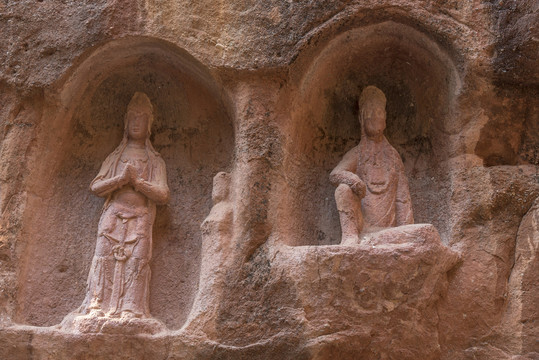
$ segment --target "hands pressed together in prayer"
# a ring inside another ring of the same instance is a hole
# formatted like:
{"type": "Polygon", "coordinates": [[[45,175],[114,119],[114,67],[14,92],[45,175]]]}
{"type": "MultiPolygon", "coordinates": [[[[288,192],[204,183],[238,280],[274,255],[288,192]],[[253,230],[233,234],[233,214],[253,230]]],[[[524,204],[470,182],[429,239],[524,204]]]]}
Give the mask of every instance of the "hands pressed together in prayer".
{"type": "Polygon", "coordinates": [[[140,177],[138,175],[136,168],[132,164],[128,162],[117,178],[118,183],[118,187],[120,188],[126,185],[131,184],[138,192],[138,188],[144,180],[140,177]]]}

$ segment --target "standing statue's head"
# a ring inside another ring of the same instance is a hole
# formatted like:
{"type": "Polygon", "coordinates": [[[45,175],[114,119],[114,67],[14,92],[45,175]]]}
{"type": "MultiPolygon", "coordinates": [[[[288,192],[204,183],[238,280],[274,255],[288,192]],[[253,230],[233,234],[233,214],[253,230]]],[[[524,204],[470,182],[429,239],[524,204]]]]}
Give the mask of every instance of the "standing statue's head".
{"type": "Polygon", "coordinates": [[[125,118],[124,129],[128,138],[134,140],[140,140],[148,138],[151,133],[151,126],[153,122],[153,107],[147,95],[141,92],[136,92],[132,98],[128,106],[125,118]]]}
{"type": "Polygon", "coordinates": [[[367,137],[375,140],[377,139],[381,139],[386,126],[386,98],[383,92],[375,86],[367,86],[362,92],[359,99],[359,106],[360,120],[361,120],[364,133],[367,137]]]}
{"type": "Polygon", "coordinates": [[[227,199],[229,195],[230,184],[231,178],[229,173],[225,172],[220,172],[215,175],[213,179],[212,200],[214,205],[218,203],[227,199]]]}

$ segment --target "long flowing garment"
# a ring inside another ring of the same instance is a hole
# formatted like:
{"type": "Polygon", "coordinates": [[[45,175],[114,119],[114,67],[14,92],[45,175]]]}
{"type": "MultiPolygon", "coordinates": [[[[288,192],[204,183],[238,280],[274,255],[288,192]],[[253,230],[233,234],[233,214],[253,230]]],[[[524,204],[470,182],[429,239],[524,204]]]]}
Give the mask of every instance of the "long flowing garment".
{"type": "MultiPolygon", "coordinates": [[[[128,185],[108,194],[98,226],[97,243],[88,278],[86,297],[79,311],[86,314],[93,310],[98,310],[110,316],[119,316],[124,312],[128,312],[137,317],[150,317],[149,304],[150,262],[152,254],[152,229],[155,218],[156,206],[154,202],[128,185]]],[[[127,158],[123,153],[126,146],[124,141],[104,162],[99,173],[93,182],[110,179],[120,173],[127,164],[131,164],[136,170],[138,175],[153,186],[166,186],[166,175],[164,161],[148,143],[144,158],[127,158]]]]}

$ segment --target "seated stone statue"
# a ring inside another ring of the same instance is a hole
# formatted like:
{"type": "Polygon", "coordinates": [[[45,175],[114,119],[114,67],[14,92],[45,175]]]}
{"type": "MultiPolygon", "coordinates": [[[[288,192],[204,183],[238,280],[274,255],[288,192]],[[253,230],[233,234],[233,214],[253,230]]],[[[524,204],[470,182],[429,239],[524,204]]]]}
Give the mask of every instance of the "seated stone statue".
{"type": "Polygon", "coordinates": [[[408,183],[401,158],[397,152],[389,143],[383,133],[386,126],[386,98],[381,90],[373,86],[368,86],[363,91],[359,100],[359,116],[362,129],[361,139],[358,145],[346,153],[343,158],[330,174],[330,181],[336,187],[335,198],[339,213],[342,232],[342,239],[341,244],[351,244],[358,243],[360,233],[376,231],[385,228],[410,224],[414,222],[408,183]]]}
{"type": "MultiPolygon", "coordinates": [[[[150,142],[151,127],[153,119],[153,108],[149,99],[145,94],[136,92],[129,104],[126,113],[123,139],[119,145],[104,161],[98,174],[89,187],[93,193],[106,199],[98,226],[97,242],[88,278],[88,286],[85,300],[75,315],[73,323],[80,332],[100,332],[107,326],[124,326],[127,321],[134,326],[131,330],[135,332],[155,332],[160,330],[161,324],[156,320],[151,319],[149,308],[150,263],[152,252],[152,229],[156,213],[156,205],[168,202],[169,192],[164,161],[150,142]]],[[[70,326],[70,319],[64,321],[70,326]]]]}

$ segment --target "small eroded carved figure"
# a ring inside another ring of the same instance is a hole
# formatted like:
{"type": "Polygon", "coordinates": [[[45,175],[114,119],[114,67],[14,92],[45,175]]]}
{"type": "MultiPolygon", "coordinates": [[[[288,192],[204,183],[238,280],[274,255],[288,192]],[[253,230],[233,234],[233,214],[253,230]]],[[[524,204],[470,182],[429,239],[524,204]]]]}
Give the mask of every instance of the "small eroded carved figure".
{"type": "Polygon", "coordinates": [[[233,223],[234,211],[231,196],[231,175],[226,172],[219,172],[214,176],[213,181],[212,197],[213,205],[209,214],[201,224],[202,242],[202,248],[199,287],[184,329],[196,330],[203,329],[209,333],[216,332],[219,307],[223,295],[223,291],[226,287],[226,270],[230,267],[229,263],[233,258],[231,254],[231,245],[233,233],[233,223]]]}
{"type": "Polygon", "coordinates": [[[106,199],[98,226],[97,243],[89,274],[86,298],[78,312],[91,317],[150,318],[149,301],[150,262],[152,254],[152,229],[156,212],[156,204],[165,204],[169,197],[165,164],[158,152],[154,149],[149,139],[153,120],[153,107],[148,97],[144,93],[136,92],[129,104],[125,118],[123,139],[118,147],[106,158],[97,176],[91,183],[90,188],[93,193],[106,199]]]}
{"type": "MultiPolygon", "coordinates": [[[[231,232],[233,211],[231,202],[229,198],[231,177],[229,173],[223,172],[218,172],[213,179],[212,198],[213,206],[208,217],[202,222],[201,229],[203,235],[207,235],[213,238],[222,236],[231,232]]],[[[226,235],[224,239],[229,239],[226,235]]]]}
{"type": "Polygon", "coordinates": [[[359,114],[362,133],[359,145],[348,151],[340,162],[333,170],[330,175],[330,181],[336,187],[335,198],[339,213],[342,232],[342,239],[341,244],[354,244],[359,242],[359,234],[364,231],[370,232],[385,228],[409,224],[413,224],[413,215],[407,179],[404,170],[404,166],[398,153],[389,143],[383,133],[386,126],[386,98],[381,90],[373,86],[368,86],[363,90],[359,100],[359,114]]]}

